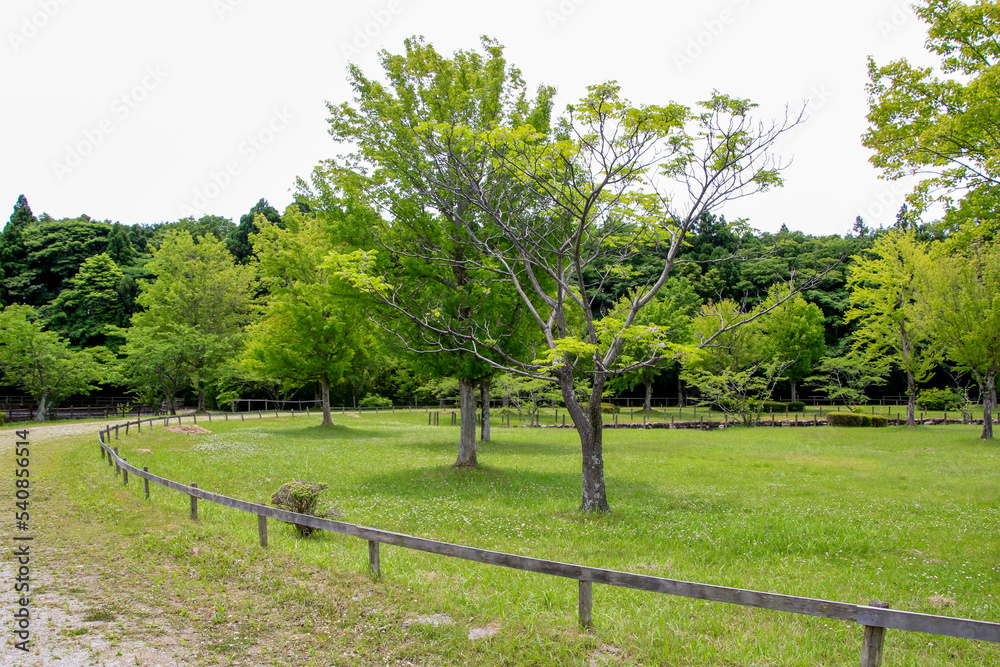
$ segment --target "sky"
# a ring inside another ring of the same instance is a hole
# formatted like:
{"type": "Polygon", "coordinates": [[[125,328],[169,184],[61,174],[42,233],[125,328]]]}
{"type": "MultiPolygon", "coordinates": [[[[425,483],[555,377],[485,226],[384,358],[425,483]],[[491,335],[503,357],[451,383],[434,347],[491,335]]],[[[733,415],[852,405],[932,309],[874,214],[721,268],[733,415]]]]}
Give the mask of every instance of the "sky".
{"type": "Polygon", "coordinates": [[[315,165],[338,152],[328,132],[326,103],[351,100],[346,67],[353,61],[370,77],[380,76],[379,51],[402,52],[404,38],[419,34],[443,53],[478,48],[482,34],[498,39],[532,90],[543,83],[557,87],[556,111],[584,95],[587,85],[615,79],[632,102],[697,104],[714,90],[755,101],[763,121],[806,108],[808,119],[780,142],[776,154],[789,161],[783,188],[727,204],[720,212],[766,232],[786,226],[816,235],[849,233],[858,214],[872,227],[890,225],[912,184],[880,180],[860,139],[867,127],[867,57],[881,64],[903,57],[918,63],[932,63],[923,49],[925,26],[902,0],[845,0],[835,3],[794,0],[725,0],[641,2],[637,0],[508,0],[502,4],[449,0],[360,0],[350,3],[304,0],[177,0],[156,3],[132,0],[5,0],[0,15],[0,88],[6,92],[1,111],[5,158],[0,165],[0,206],[11,206],[23,192],[35,214],[150,224],[212,213],[236,220],[263,197],[280,211],[292,201],[296,177],[307,178],[315,165]]]}

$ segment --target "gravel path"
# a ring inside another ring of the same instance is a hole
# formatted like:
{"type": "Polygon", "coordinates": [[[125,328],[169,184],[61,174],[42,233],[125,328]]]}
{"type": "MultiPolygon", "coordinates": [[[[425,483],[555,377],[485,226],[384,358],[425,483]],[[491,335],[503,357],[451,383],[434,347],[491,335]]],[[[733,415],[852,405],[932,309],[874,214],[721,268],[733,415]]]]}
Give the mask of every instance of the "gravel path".
{"type": "MultiPolygon", "coordinates": [[[[32,546],[31,634],[30,652],[26,653],[13,647],[15,640],[10,632],[15,599],[13,589],[15,564],[8,548],[0,562],[0,583],[9,590],[2,598],[4,602],[0,611],[5,616],[3,645],[0,651],[0,667],[37,667],[59,665],[65,667],[124,666],[175,667],[193,663],[191,655],[166,627],[158,628],[157,613],[152,610],[138,610],[142,620],[123,615],[116,618],[94,612],[101,589],[100,574],[91,572],[86,563],[74,562],[57,548],[45,548],[44,512],[58,509],[58,499],[40,511],[32,511],[33,521],[40,522],[32,546]],[[129,629],[141,624],[148,642],[131,640],[129,629]]],[[[29,423],[18,423],[16,428],[28,428],[31,445],[56,446],[60,439],[90,434],[95,438],[102,423],[97,422],[34,426],[29,423]]],[[[0,434],[0,448],[9,462],[16,439],[13,429],[4,429],[0,434]]],[[[9,468],[2,475],[9,480],[9,468]]]]}
{"type": "MultiPolygon", "coordinates": [[[[64,424],[51,424],[40,426],[35,426],[30,422],[21,422],[15,425],[18,430],[24,428],[29,430],[31,441],[51,441],[62,437],[86,434],[92,434],[96,439],[98,430],[105,426],[105,422],[68,422],[64,424]]],[[[0,434],[4,441],[4,447],[13,445],[13,431],[4,429],[0,434]]]]}

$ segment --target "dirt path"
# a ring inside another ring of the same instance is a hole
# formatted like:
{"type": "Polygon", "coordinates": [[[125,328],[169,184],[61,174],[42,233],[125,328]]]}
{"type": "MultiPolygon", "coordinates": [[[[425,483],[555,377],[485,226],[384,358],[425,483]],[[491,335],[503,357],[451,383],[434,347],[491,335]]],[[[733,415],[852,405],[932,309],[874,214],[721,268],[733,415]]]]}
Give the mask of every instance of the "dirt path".
{"type": "MultiPolygon", "coordinates": [[[[107,612],[102,603],[108,587],[102,585],[100,572],[96,571],[58,536],[60,532],[52,512],[61,510],[58,499],[47,499],[44,480],[32,487],[30,561],[31,593],[31,640],[27,654],[13,646],[16,640],[10,631],[14,602],[13,583],[17,566],[8,548],[0,564],[0,582],[9,592],[3,596],[4,641],[0,656],[0,667],[60,665],[64,667],[123,666],[173,667],[190,664],[191,652],[181,649],[169,628],[157,623],[157,612],[130,605],[124,615],[107,612]]],[[[66,438],[90,434],[96,435],[100,423],[76,423],[37,426],[18,424],[17,429],[28,428],[33,461],[38,454],[37,446],[49,448],[66,438]]],[[[0,432],[0,449],[4,454],[3,477],[9,489],[16,437],[13,428],[0,432]]],[[[13,505],[14,499],[5,493],[2,499],[13,505]]],[[[15,531],[8,522],[8,536],[15,531]]]]}

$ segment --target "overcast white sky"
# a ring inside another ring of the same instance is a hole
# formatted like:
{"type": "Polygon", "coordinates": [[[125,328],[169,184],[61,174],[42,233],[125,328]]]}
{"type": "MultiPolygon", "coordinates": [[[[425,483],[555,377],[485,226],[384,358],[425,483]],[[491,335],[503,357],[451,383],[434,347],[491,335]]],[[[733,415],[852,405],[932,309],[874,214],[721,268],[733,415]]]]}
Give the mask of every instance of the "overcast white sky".
{"type": "Polygon", "coordinates": [[[924,63],[924,26],[902,0],[843,0],[837,3],[790,0],[705,0],[701,2],[617,0],[510,0],[491,4],[452,0],[360,0],[350,3],[313,0],[177,0],[156,3],[128,0],[6,0],[0,14],[0,88],[6,92],[0,114],[5,135],[0,188],[0,222],[5,222],[18,195],[24,193],[36,215],[45,212],[57,218],[83,214],[125,223],[150,223],[209,213],[237,219],[262,196],[281,211],[292,199],[293,180],[336,151],[327,130],[325,102],[349,100],[345,66],[350,59],[376,75],[380,48],[399,53],[404,37],[421,34],[441,52],[476,48],[483,33],[499,39],[532,88],[543,82],[559,88],[558,110],[583,95],[585,85],[615,78],[633,102],[696,104],[714,89],[760,102],[763,113],[775,116],[809,101],[811,119],[781,145],[781,155],[793,160],[783,189],[739,201],[723,211],[729,217],[747,217],[759,230],[776,231],[781,225],[815,234],[846,234],[859,214],[872,226],[891,223],[906,191],[901,185],[879,180],[859,139],[866,127],[866,56],[873,55],[880,64],[901,56],[924,63]]]}

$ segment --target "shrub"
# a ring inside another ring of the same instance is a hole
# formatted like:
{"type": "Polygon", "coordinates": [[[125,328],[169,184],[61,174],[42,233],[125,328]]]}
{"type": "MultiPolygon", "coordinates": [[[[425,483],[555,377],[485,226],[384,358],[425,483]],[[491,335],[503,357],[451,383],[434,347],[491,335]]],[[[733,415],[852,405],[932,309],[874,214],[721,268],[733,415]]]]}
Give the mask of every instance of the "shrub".
{"type": "Polygon", "coordinates": [[[881,415],[869,415],[852,412],[848,413],[840,412],[832,412],[827,415],[827,421],[831,426],[854,427],[884,427],[888,425],[888,418],[881,415]]]}
{"type": "Polygon", "coordinates": [[[734,401],[724,398],[708,403],[708,407],[722,411],[727,412],[736,410],[738,407],[734,401]]]}
{"type": "Polygon", "coordinates": [[[921,391],[917,397],[916,404],[921,410],[934,411],[954,410],[960,408],[964,403],[964,399],[952,391],[947,389],[927,389],[921,391]]]}
{"type": "MultiPolygon", "coordinates": [[[[618,407],[610,403],[605,403],[601,402],[601,412],[605,414],[613,414],[619,411],[618,407]]],[[[586,412],[588,408],[587,403],[579,403],[580,407],[586,412]]]]}
{"type": "Polygon", "coordinates": [[[392,400],[376,394],[372,394],[367,396],[359,402],[359,408],[369,408],[373,407],[377,408],[392,407],[392,400]]]}
{"type": "Polygon", "coordinates": [[[791,401],[786,404],[790,412],[804,412],[807,403],[800,401],[791,401]]]}
{"type": "MultiPolygon", "coordinates": [[[[314,516],[321,516],[317,511],[320,493],[326,489],[328,485],[302,481],[292,481],[281,486],[272,496],[272,504],[278,508],[302,514],[314,516]]],[[[299,524],[294,524],[303,537],[309,537],[313,529],[311,527],[299,524]]]]}

